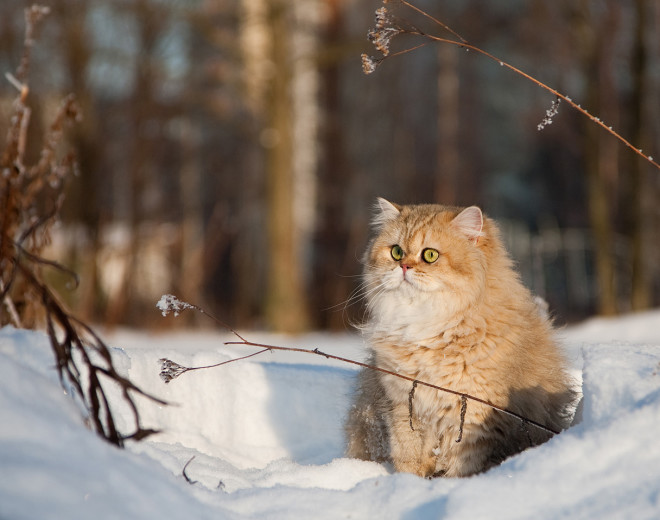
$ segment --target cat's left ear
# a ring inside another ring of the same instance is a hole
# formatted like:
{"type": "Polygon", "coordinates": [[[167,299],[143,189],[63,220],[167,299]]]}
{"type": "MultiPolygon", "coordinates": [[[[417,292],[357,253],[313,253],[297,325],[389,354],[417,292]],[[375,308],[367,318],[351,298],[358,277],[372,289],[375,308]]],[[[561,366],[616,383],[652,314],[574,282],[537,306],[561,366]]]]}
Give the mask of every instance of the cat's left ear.
{"type": "Polygon", "coordinates": [[[472,206],[465,209],[452,220],[452,225],[454,226],[469,239],[474,241],[476,243],[480,237],[484,236],[483,229],[483,215],[481,209],[476,206],[472,206]]]}
{"type": "Polygon", "coordinates": [[[372,225],[377,228],[379,228],[387,222],[397,218],[401,210],[401,206],[390,202],[384,198],[378,197],[375,207],[375,213],[372,221],[372,225]]]}

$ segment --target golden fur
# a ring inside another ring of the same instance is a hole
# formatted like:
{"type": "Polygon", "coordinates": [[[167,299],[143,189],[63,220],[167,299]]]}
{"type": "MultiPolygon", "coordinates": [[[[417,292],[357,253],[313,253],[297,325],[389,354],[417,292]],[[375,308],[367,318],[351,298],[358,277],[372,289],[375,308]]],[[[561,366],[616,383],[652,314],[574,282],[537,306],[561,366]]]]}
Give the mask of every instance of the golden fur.
{"type": "MultiPolygon", "coordinates": [[[[568,426],[568,409],[574,400],[563,357],[553,338],[551,324],[520,281],[501,242],[496,225],[475,207],[463,209],[436,205],[399,206],[379,198],[378,213],[373,221],[376,233],[366,252],[364,278],[369,316],[364,328],[371,352],[371,363],[393,372],[479,398],[515,412],[557,431],[568,426]],[[423,251],[431,247],[441,254],[432,264],[423,260],[423,251]]],[[[417,385],[409,414],[410,381],[371,370],[363,370],[358,377],[358,387],[346,425],[348,457],[391,462],[396,470],[424,476],[466,476],[486,470],[511,455],[549,439],[549,433],[468,399],[461,440],[457,442],[460,433],[461,397],[417,385]]]]}

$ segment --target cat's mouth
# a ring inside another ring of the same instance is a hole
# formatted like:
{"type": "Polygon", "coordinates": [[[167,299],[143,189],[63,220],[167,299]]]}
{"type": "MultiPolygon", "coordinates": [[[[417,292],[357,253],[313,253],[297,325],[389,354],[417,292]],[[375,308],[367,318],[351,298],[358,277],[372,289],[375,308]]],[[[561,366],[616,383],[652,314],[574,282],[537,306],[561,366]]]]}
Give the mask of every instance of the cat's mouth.
{"type": "Polygon", "coordinates": [[[408,288],[413,289],[417,291],[424,290],[424,288],[412,273],[408,272],[404,272],[399,280],[398,288],[406,289],[408,288]]]}

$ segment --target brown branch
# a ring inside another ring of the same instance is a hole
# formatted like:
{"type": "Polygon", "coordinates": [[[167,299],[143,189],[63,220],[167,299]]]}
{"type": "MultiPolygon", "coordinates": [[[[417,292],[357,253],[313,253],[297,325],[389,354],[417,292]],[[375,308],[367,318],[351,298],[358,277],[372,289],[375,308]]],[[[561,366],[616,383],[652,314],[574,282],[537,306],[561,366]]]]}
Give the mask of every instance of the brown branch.
{"type": "Polygon", "coordinates": [[[56,364],[60,380],[63,384],[65,379],[72,385],[81,398],[96,432],[111,443],[122,446],[125,439],[139,440],[157,432],[156,430],[142,428],[136,404],[131,393],[143,396],[161,405],[167,405],[167,402],[143,391],[128,379],[117,372],[113,364],[109,348],[89,326],[67,313],[47,285],[40,281],[31,270],[19,262],[18,266],[22,275],[40,294],[43,306],[46,311],[47,330],[56,359],[56,364]],[[112,410],[99,375],[104,376],[118,384],[122,391],[123,400],[130,408],[133,414],[135,429],[133,433],[123,435],[117,429],[112,410]],[[100,355],[106,366],[95,363],[89,355],[88,348],[91,348],[100,355]],[[81,372],[73,352],[79,355],[86,372],[86,386],[82,381],[81,372]],[[85,334],[92,337],[90,342],[84,339],[85,334]],[[58,328],[61,332],[58,336],[58,328]]]}
{"type": "Polygon", "coordinates": [[[494,404],[486,400],[467,394],[419,380],[405,375],[393,372],[383,368],[342,357],[325,353],[316,349],[311,350],[307,349],[269,345],[247,341],[237,341],[235,342],[225,342],[226,345],[243,345],[259,347],[269,350],[274,350],[295,352],[320,355],[327,358],[359,366],[366,369],[373,370],[412,382],[416,382],[420,385],[471,400],[487,406],[493,409],[539,428],[549,433],[558,434],[559,432],[533,420],[514,412],[494,404]]]}
{"type": "Polygon", "coordinates": [[[452,29],[446,24],[440,20],[434,17],[425,11],[418,7],[411,4],[405,0],[399,0],[402,4],[417,12],[423,16],[429,19],[436,24],[440,26],[447,31],[453,35],[464,43],[467,43],[467,40],[465,39],[459,34],[452,29]]]}
{"type": "MultiPolygon", "coordinates": [[[[466,412],[467,410],[467,400],[468,396],[465,394],[461,396],[461,405],[460,416],[459,435],[457,439],[456,438],[456,443],[460,443],[462,439],[466,412]]],[[[523,428],[527,429],[523,420],[523,422],[523,428]]]]}
{"type": "Polygon", "coordinates": [[[266,348],[248,355],[214,364],[213,365],[192,367],[186,367],[165,358],[160,358],[161,367],[160,376],[166,384],[186,372],[197,370],[218,367],[230,363],[246,359],[270,350],[271,349],[266,348]]]}
{"type": "MultiPolygon", "coordinates": [[[[638,148],[608,125],[575,102],[571,98],[509,63],[475,45],[471,44],[445,23],[435,18],[422,9],[404,0],[399,0],[400,3],[429,19],[457,38],[457,40],[431,35],[409,24],[394,25],[399,34],[407,34],[424,38],[434,42],[443,43],[474,51],[508,69],[531,82],[569,104],[573,108],[599,126],[618,140],[625,146],[660,171],[660,164],[650,155],[645,154],[642,149],[638,148]]],[[[409,49],[391,54],[384,54],[382,58],[374,58],[362,55],[364,73],[370,73],[388,57],[399,55],[417,49],[420,44],[409,49]]]]}
{"type": "Polygon", "coordinates": [[[195,456],[192,456],[186,463],[183,468],[182,471],[182,475],[188,484],[194,485],[198,481],[191,480],[186,473],[186,470],[188,466],[195,458],[195,456]]]}
{"type": "MultiPolygon", "coordinates": [[[[373,365],[323,352],[317,348],[311,349],[278,346],[248,341],[231,328],[224,325],[222,321],[205,312],[202,312],[208,317],[221,324],[230,332],[241,340],[224,342],[225,345],[240,345],[256,347],[264,350],[244,357],[250,357],[268,350],[273,351],[280,351],[293,352],[316,355],[368,369],[412,382],[414,386],[420,385],[460,397],[462,401],[467,399],[487,406],[492,409],[515,418],[526,424],[530,424],[551,434],[558,434],[558,431],[515,412],[494,404],[486,400],[467,394],[426,382],[373,365]]],[[[167,359],[160,359],[163,367],[160,374],[163,381],[168,382],[185,372],[210,367],[186,367],[167,359]],[[176,367],[175,371],[170,369],[176,367]]],[[[172,305],[178,309],[176,312],[192,309],[201,311],[200,307],[180,301],[173,296],[167,295],[173,299],[172,305]]],[[[245,358],[237,358],[211,366],[218,366],[234,362],[245,358]]],[[[164,314],[169,313],[159,305],[164,314]]],[[[173,308],[168,308],[167,311],[174,312],[173,308]]],[[[462,423],[464,419],[464,414],[462,410],[462,423]]]]}
{"type": "Polygon", "coordinates": [[[413,381],[412,387],[409,393],[409,403],[408,401],[409,409],[409,417],[410,427],[412,431],[415,431],[413,425],[413,401],[416,387],[418,383],[417,379],[416,381],[413,381]]]}

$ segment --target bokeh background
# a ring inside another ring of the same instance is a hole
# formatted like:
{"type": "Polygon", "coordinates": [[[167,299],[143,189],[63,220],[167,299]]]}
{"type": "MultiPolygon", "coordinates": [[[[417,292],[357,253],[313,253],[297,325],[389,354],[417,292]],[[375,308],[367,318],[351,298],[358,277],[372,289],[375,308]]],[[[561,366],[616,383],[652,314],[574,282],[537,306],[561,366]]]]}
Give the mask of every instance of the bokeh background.
{"type": "MultiPolygon", "coordinates": [[[[78,157],[77,175],[69,180],[62,221],[55,230],[49,254],[79,272],[82,282],[75,292],[61,283],[61,293],[78,316],[101,324],[155,327],[164,323],[154,304],[166,291],[203,306],[237,328],[264,328],[282,331],[348,328],[363,312],[359,298],[350,298],[359,287],[360,260],[368,239],[370,214],[376,195],[401,203],[424,202],[479,206],[500,221],[504,237],[528,287],[547,300],[558,323],[646,308],[660,304],[660,172],[564,103],[550,126],[536,130],[554,100],[552,95],[489,59],[452,45],[430,44],[411,53],[387,58],[371,76],[362,73],[360,54],[376,54],[366,36],[381,2],[359,0],[43,0],[52,10],[38,33],[30,79],[31,133],[40,136],[64,96],[74,92],[84,117],[66,136],[78,157]]],[[[660,4],[654,0],[417,0],[414,4],[450,26],[470,42],[565,93],[652,156],[660,157],[660,4]]],[[[19,65],[24,39],[23,9],[32,2],[4,0],[0,4],[0,69],[9,73],[19,65]]],[[[0,135],[5,135],[16,91],[9,81],[0,81],[0,135]]],[[[386,6],[433,35],[451,36],[434,23],[391,1],[386,6]]],[[[403,49],[422,42],[401,36],[392,49],[403,49]]],[[[178,323],[195,325],[198,315],[182,315],[178,323]]]]}

